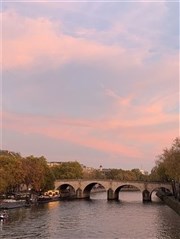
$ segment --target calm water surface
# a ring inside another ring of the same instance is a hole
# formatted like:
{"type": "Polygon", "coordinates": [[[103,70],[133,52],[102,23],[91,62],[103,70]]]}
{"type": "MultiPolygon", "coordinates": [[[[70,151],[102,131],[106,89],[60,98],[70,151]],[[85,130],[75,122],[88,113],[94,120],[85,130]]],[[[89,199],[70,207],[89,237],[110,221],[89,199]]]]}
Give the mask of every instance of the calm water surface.
{"type": "Polygon", "coordinates": [[[120,192],[120,202],[106,200],[106,193],[100,193],[91,195],[91,200],[67,201],[55,202],[31,208],[15,209],[9,211],[9,220],[5,223],[1,222],[0,229],[0,238],[13,239],[31,238],[56,239],[90,239],[143,239],[147,238],[170,239],[180,239],[180,217],[171,209],[159,201],[155,200],[151,203],[142,204],[141,199],[141,194],[138,192],[120,192]]]}

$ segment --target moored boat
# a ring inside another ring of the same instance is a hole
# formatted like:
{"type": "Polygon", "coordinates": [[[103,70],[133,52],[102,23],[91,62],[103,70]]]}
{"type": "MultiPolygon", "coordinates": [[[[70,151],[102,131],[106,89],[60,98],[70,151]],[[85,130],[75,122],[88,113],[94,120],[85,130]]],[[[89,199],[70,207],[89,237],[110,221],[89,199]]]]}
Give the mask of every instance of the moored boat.
{"type": "Polygon", "coordinates": [[[39,196],[37,200],[37,203],[46,203],[55,201],[59,201],[60,199],[60,195],[58,190],[50,190],[46,192],[45,191],[44,195],[39,196]]]}
{"type": "Polygon", "coordinates": [[[60,196],[47,196],[43,195],[39,197],[38,196],[37,203],[41,203],[40,204],[42,203],[46,203],[55,201],[59,201],[60,200],[60,196]]]}
{"type": "Polygon", "coordinates": [[[24,200],[7,199],[6,199],[5,199],[1,201],[0,204],[0,209],[11,209],[25,207],[27,206],[27,202],[24,200]]]}

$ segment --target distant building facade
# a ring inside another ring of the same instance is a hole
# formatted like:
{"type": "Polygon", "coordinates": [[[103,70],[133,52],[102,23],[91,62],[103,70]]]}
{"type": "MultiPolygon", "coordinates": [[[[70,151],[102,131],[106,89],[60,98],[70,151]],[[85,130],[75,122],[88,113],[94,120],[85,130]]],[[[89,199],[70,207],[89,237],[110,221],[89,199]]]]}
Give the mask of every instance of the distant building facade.
{"type": "Polygon", "coordinates": [[[58,166],[59,166],[63,163],[61,162],[47,162],[47,164],[49,167],[58,166]]]}

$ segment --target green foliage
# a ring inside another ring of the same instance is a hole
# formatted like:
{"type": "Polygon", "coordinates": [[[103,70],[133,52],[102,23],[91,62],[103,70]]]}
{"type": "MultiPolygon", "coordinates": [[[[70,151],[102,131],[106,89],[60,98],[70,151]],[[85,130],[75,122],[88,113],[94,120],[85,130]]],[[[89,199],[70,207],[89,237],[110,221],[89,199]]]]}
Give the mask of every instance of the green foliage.
{"type": "Polygon", "coordinates": [[[53,175],[48,166],[45,158],[43,157],[38,157],[30,156],[23,159],[23,168],[25,173],[24,182],[24,183],[27,187],[27,188],[31,185],[32,188],[37,191],[48,189],[52,189],[53,185],[54,179],[53,175]]]}
{"type": "Polygon", "coordinates": [[[92,174],[92,178],[95,179],[105,179],[106,177],[106,176],[102,171],[98,170],[94,170],[92,174]]]}
{"type": "Polygon", "coordinates": [[[108,171],[105,174],[107,179],[119,180],[136,181],[140,181],[145,179],[145,175],[142,174],[139,169],[126,170],[120,169],[112,169],[108,171]]]}
{"type": "Polygon", "coordinates": [[[18,154],[13,153],[8,151],[1,151],[0,154],[0,191],[6,191],[4,190],[12,191],[17,190],[19,186],[22,182],[24,177],[24,173],[22,167],[22,163],[21,156],[18,154]]]}
{"type": "Polygon", "coordinates": [[[159,156],[155,166],[152,170],[150,175],[145,175],[137,168],[130,170],[117,169],[99,170],[94,169],[85,171],[78,162],[64,162],[59,165],[49,167],[46,160],[43,156],[39,157],[29,156],[24,158],[18,153],[11,152],[7,151],[0,151],[0,193],[5,192],[11,192],[18,191],[22,184],[26,185],[27,190],[30,187],[37,191],[45,191],[54,188],[54,181],[57,179],[106,179],[130,181],[147,181],[151,180],[156,181],[169,181],[171,180],[180,181],[180,139],[176,138],[173,143],[170,149],[164,149],[162,155],[159,156]]]}
{"type": "Polygon", "coordinates": [[[120,169],[108,169],[106,170],[95,170],[88,172],[84,172],[83,174],[83,178],[88,179],[106,179],[119,180],[136,181],[147,180],[148,176],[147,175],[143,175],[139,169],[126,170],[120,169]]]}
{"type": "Polygon", "coordinates": [[[53,166],[51,169],[56,179],[79,179],[83,177],[83,170],[81,166],[78,162],[63,162],[62,164],[57,166],[53,166]]]}
{"type": "Polygon", "coordinates": [[[107,179],[118,180],[122,180],[123,176],[122,171],[121,169],[112,169],[106,172],[105,173],[107,179]]]}
{"type": "Polygon", "coordinates": [[[138,181],[147,181],[149,179],[148,172],[145,171],[144,174],[139,170],[141,169],[132,169],[131,172],[133,173],[133,177],[138,181]]]}
{"type": "Polygon", "coordinates": [[[52,171],[48,166],[49,165],[45,165],[44,177],[44,181],[41,188],[43,189],[43,191],[51,190],[54,189],[55,176],[54,175],[52,171]]]}
{"type": "Polygon", "coordinates": [[[151,178],[153,179],[157,179],[163,181],[169,181],[174,180],[178,182],[180,182],[180,138],[176,138],[173,142],[173,143],[170,149],[164,149],[162,155],[158,156],[158,160],[156,162],[156,166],[152,169],[151,174],[151,178]]]}
{"type": "Polygon", "coordinates": [[[21,185],[25,184],[28,190],[29,186],[30,187],[37,191],[41,190],[52,189],[54,188],[54,181],[55,179],[53,174],[48,166],[45,158],[43,157],[37,157],[31,156],[24,158],[18,153],[11,152],[7,151],[2,151],[1,149],[0,154],[0,193],[14,192],[19,191],[21,185]]]}

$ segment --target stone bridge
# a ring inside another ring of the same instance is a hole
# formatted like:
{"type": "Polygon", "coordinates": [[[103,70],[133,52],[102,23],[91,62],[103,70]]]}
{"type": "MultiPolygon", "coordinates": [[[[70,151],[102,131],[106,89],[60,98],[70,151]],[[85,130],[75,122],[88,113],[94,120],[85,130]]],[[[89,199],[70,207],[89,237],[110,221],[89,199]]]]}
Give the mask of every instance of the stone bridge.
{"type": "Polygon", "coordinates": [[[110,200],[118,200],[119,198],[119,193],[123,187],[132,186],[136,188],[141,191],[142,195],[142,200],[145,201],[151,201],[151,198],[152,192],[156,191],[161,190],[169,192],[173,192],[171,183],[152,182],[136,181],[128,181],[106,180],[84,180],[80,179],[82,180],[56,180],[55,183],[55,189],[58,189],[60,192],[62,197],[66,198],[67,197],[79,199],[90,198],[91,189],[97,184],[101,186],[107,193],[107,199],[110,200]]]}

